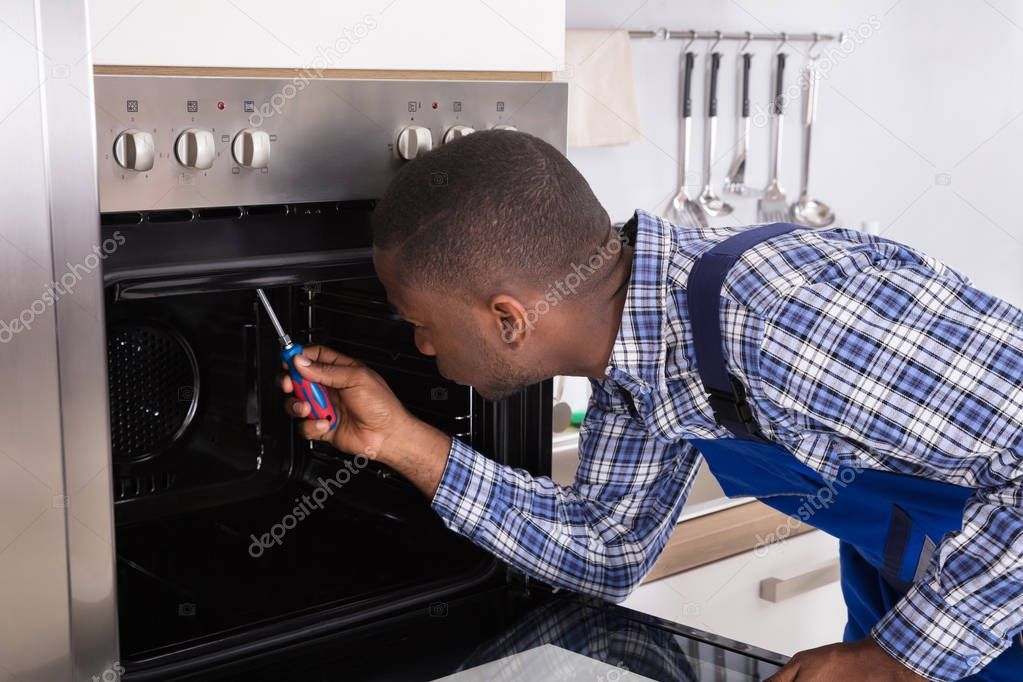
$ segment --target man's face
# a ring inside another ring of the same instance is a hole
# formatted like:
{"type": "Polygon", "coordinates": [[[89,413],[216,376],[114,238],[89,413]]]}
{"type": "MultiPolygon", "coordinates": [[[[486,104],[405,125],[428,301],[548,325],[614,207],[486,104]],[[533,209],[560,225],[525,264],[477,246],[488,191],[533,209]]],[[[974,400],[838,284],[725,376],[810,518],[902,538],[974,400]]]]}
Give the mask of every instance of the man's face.
{"type": "Polygon", "coordinates": [[[406,286],[388,252],[374,249],[374,263],[378,276],[386,289],[388,300],[414,328],[415,343],[421,353],[435,357],[438,369],[442,376],[463,385],[471,385],[484,397],[495,400],[508,396],[543,378],[524,348],[512,349],[503,339],[501,321],[482,303],[477,304],[463,297],[406,286]]]}

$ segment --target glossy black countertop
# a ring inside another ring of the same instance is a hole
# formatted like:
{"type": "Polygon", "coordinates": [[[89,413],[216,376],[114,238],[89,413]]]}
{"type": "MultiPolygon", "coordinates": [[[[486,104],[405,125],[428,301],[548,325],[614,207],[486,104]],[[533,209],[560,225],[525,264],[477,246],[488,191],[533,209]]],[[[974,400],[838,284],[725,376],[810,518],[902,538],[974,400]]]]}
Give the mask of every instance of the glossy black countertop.
{"type": "MultiPolygon", "coordinates": [[[[606,664],[606,681],[636,679],[735,682],[764,680],[780,668],[787,658],[768,651],[597,600],[536,589],[497,589],[422,608],[236,663],[199,671],[180,680],[301,680],[310,682],[345,680],[433,680],[549,644],[606,664]]],[[[571,670],[550,670],[549,680],[573,679],[571,670]]],[[[492,679],[518,679],[512,667],[492,679]]]]}

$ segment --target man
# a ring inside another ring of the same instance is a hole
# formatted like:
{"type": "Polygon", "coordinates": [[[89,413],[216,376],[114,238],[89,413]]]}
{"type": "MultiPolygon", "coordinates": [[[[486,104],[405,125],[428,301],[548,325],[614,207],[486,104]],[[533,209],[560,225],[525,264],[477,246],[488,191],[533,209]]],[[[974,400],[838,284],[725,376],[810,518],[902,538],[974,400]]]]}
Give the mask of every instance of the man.
{"type": "MultiPolygon", "coordinates": [[[[579,470],[571,487],[500,465],[407,414],[380,377],[353,359],[321,347],[307,348],[300,373],[329,387],[340,417],[335,430],[307,418],[300,426],[304,437],[328,440],[341,451],[368,453],[409,478],[430,500],[447,525],[526,573],[553,585],[620,601],[641,581],[668,539],[702,457],[730,494],[754,494],[787,513],[813,495],[832,494],[807,520],[841,538],[843,589],[850,613],[844,643],[799,653],[773,681],[1023,679],[1023,647],[1016,639],[1023,619],[1023,311],[972,287],[965,277],[908,246],[845,229],[814,230],[794,227],[680,228],[639,210],[620,235],[578,171],[552,147],[522,132],[477,132],[431,152],[401,169],[374,212],[374,263],[392,304],[414,326],[417,348],[436,359],[440,373],[494,400],[555,374],[590,377],[593,393],[581,432],[579,470]]],[[[310,406],[291,397],[285,409],[306,418],[310,406]]]]}

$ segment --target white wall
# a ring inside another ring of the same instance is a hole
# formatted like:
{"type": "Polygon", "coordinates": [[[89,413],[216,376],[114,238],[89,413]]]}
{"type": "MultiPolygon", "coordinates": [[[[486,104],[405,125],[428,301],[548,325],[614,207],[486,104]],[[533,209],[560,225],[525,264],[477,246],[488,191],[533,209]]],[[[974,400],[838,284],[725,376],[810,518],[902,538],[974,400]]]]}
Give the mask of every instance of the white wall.
{"type": "MultiPolygon", "coordinates": [[[[1018,86],[1023,57],[1023,2],[1004,0],[893,0],[771,1],[568,0],[568,28],[658,28],[767,32],[862,31],[866,35],[847,56],[840,53],[820,89],[819,124],[815,131],[809,192],[835,207],[842,225],[858,228],[863,220],[879,220],[883,236],[919,247],[972,277],[979,287],[1023,307],[1023,229],[1019,165],[1023,144],[1023,90],[1018,86]]],[[[678,60],[682,41],[633,40],[634,65],[643,139],[628,146],[572,149],[568,156],[585,174],[615,220],[627,218],[636,206],[659,211],[674,191],[676,180],[678,60]]],[[[714,183],[719,185],[727,170],[734,141],[734,68],[737,43],[724,41],[718,149],[714,183]]],[[[799,191],[799,103],[788,103],[782,181],[791,198],[799,191]]],[[[757,44],[751,95],[755,105],[768,102],[770,57],[777,44],[757,44]]],[[[754,127],[749,176],[759,188],[766,184],[768,127],[754,127]]],[[[808,44],[791,44],[787,81],[794,84],[808,44]]],[[[731,222],[755,223],[755,200],[740,202],[731,222]]],[[[702,57],[697,61],[694,106],[698,111],[703,100],[702,57]]],[[[701,169],[702,125],[695,121],[697,137],[690,168],[701,169]]],[[[690,176],[693,188],[700,184],[699,174],[690,176]]],[[[708,43],[695,44],[701,55],[708,43]]]]}

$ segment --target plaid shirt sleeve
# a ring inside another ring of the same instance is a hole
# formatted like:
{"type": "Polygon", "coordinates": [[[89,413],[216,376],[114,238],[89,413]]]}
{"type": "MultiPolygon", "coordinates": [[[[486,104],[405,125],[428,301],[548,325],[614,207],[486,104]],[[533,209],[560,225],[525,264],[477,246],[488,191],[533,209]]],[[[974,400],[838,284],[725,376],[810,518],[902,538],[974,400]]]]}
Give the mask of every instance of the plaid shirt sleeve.
{"type": "Polygon", "coordinates": [[[684,442],[669,443],[651,438],[647,431],[623,409],[622,400],[594,381],[594,391],[580,434],[580,463],[573,486],[559,486],[546,477],[540,477],[496,463],[455,439],[432,504],[447,526],[528,575],[556,586],[618,602],[624,599],[642,580],[663,548],[678,517],[700,459],[696,450],[684,442]]]}
{"type": "Polygon", "coordinates": [[[872,265],[799,286],[776,303],[765,322],[760,354],[760,377],[770,400],[806,418],[810,429],[838,436],[875,460],[870,465],[975,488],[965,508],[961,530],[946,535],[934,553],[926,573],[872,630],[872,636],[883,649],[916,673],[930,680],[957,680],[977,672],[1006,648],[1023,626],[1023,311],[972,287],[968,279],[933,261],[874,262],[872,265]]]}

